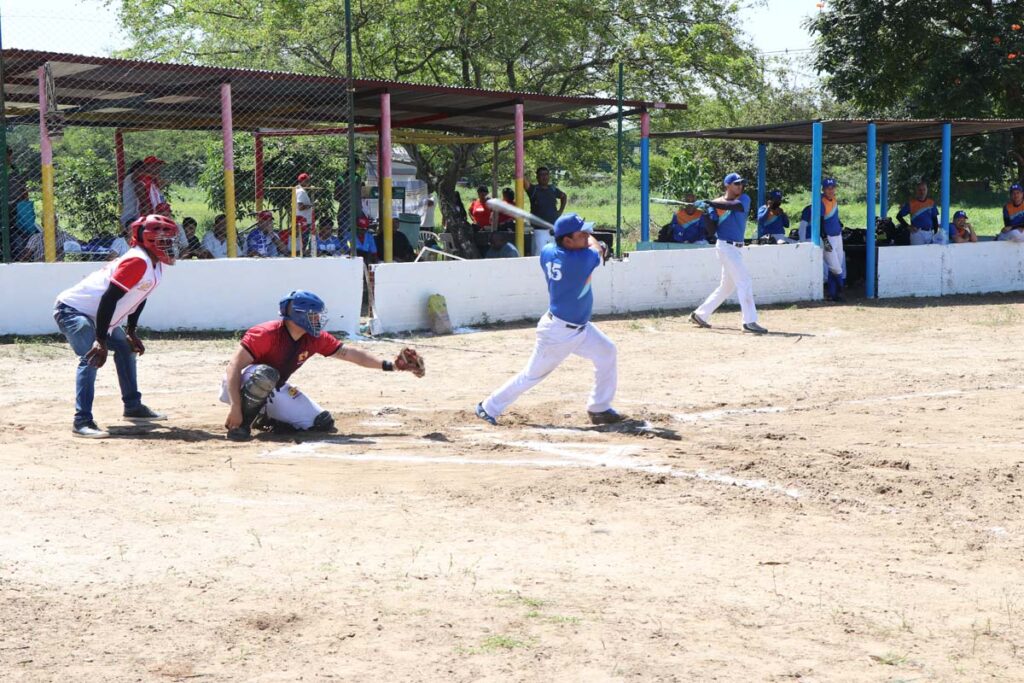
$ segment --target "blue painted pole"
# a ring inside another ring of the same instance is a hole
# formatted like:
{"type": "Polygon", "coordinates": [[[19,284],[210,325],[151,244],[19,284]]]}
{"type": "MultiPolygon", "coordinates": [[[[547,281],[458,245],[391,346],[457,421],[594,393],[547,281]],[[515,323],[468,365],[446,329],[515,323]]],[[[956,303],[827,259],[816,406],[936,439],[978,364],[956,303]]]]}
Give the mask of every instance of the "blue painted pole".
{"type": "Polygon", "coordinates": [[[641,139],[640,144],[641,166],[641,241],[646,242],[650,240],[649,191],[649,113],[645,111],[641,113],[641,139]]]}
{"type": "Polygon", "coordinates": [[[876,125],[873,121],[867,125],[867,194],[866,198],[867,210],[866,251],[866,267],[865,271],[866,289],[866,297],[875,298],[876,266],[877,257],[875,228],[876,212],[876,158],[877,136],[876,125]]]}
{"type": "Polygon", "coordinates": [[[950,222],[950,192],[951,170],[951,137],[952,127],[951,123],[947,122],[943,124],[942,133],[942,149],[941,170],[942,176],[940,230],[948,231],[948,226],[950,222]]]}
{"type": "Polygon", "coordinates": [[[758,148],[757,192],[757,207],[759,208],[765,204],[767,191],[766,187],[767,147],[766,143],[759,143],[758,148]]]}
{"type": "Polygon", "coordinates": [[[821,201],[823,126],[820,121],[815,121],[812,128],[812,146],[811,211],[811,240],[817,246],[821,246],[821,211],[822,205],[821,201]]]}
{"type": "Polygon", "coordinates": [[[882,147],[880,190],[880,206],[881,204],[880,214],[882,218],[888,217],[889,181],[889,143],[884,143],[882,147]]]}

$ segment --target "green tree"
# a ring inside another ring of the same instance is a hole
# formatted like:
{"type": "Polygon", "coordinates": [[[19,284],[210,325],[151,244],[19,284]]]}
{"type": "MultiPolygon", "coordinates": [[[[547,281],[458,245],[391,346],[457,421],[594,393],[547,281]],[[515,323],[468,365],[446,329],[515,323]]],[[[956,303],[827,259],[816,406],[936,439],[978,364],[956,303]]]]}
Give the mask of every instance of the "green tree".
{"type": "MultiPolygon", "coordinates": [[[[853,103],[865,115],[929,118],[954,118],[1019,117],[1024,105],[1024,13],[1019,2],[996,2],[992,0],[929,0],[903,1],[883,0],[830,0],[825,10],[809,21],[808,27],[816,36],[815,66],[837,98],[853,103]]],[[[1001,170],[1015,164],[1014,177],[1024,177],[1024,131],[1001,139],[1003,153],[983,155],[977,143],[958,145],[961,159],[965,157],[974,173],[1001,174],[1001,170]]],[[[911,150],[905,152],[910,163],[916,163],[924,175],[931,173],[935,161],[916,158],[911,150]]]]}
{"type": "MultiPolygon", "coordinates": [[[[628,96],[649,99],[677,98],[713,83],[719,93],[738,91],[744,83],[733,75],[752,72],[751,51],[739,29],[737,6],[727,0],[524,0],[362,0],[355,3],[354,65],[356,76],[473,87],[530,91],[559,95],[604,95],[614,91],[614,65],[620,60],[629,66],[628,96]]],[[[120,18],[134,45],[129,55],[146,58],[335,75],[344,75],[343,1],[339,0],[236,0],[227,4],[220,0],[120,0],[120,18]]],[[[477,145],[425,147],[405,145],[421,179],[438,192],[443,213],[452,216],[455,182],[471,168],[485,168],[490,151],[477,145]]]]}

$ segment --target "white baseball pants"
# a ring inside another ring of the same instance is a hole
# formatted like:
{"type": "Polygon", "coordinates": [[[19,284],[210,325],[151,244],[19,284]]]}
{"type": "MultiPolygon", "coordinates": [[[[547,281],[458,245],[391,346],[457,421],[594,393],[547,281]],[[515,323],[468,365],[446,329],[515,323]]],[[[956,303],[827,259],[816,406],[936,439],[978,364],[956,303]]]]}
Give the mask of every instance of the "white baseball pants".
{"type": "Polygon", "coordinates": [[[915,232],[911,230],[910,235],[910,245],[912,246],[932,244],[934,240],[934,233],[930,230],[919,229],[915,232]]]}
{"type": "Polygon", "coordinates": [[[493,417],[498,417],[521,395],[542,381],[562,363],[569,355],[574,354],[592,361],[595,367],[595,384],[587,402],[587,410],[591,412],[602,412],[611,408],[617,385],[617,352],[614,343],[593,324],[589,323],[579,329],[570,329],[565,322],[546,313],[537,324],[535,347],[526,367],[483,401],[484,410],[493,417]]]}
{"type": "Polygon", "coordinates": [[[823,254],[825,263],[828,269],[837,276],[843,276],[845,259],[842,234],[834,236],[825,236],[832,248],[831,251],[825,250],[823,254]]]}
{"type": "Polygon", "coordinates": [[[719,285],[695,311],[696,315],[706,321],[735,290],[741,309],[743,324],[756,323],[758,318],[753,295],[751,278],[742,258],[741,248],[720,239],[716,244],[716,252],[721,265],[721,279],[719,285]]]}
{"type": "MultiPolygon", "coordinates": [[[[323,412],[322,408],[297,388],[286,382],[282,387],[275,390],[271,395],[264,409],[267,416],[278,421],[286,423],[299,430],[306,430],[311,428],[317,415],[323,412]]],[[[231,404],[227,386],[226,376],[222,381],[220,401],[224,403],[231,404]]],[[[242,373],[242,382],[247,381],[255,366],[251,365],[245,368],[242,373]]]]}

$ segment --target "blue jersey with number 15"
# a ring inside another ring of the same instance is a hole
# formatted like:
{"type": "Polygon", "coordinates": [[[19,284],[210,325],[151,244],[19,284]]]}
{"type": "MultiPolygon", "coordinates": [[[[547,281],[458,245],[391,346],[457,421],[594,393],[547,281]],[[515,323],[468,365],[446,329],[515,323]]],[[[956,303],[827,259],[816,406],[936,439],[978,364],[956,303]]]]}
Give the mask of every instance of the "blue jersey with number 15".
{"type": "Polygon", "coordinates": [[[554,316],[572,324],[581,325],[586,324],[591,316],[593,304],[593,296],[591,288],[591,273],[601,264],[601,257],[595,249],[566,250],[550,242],[541,250],[540,263],[547,282],[549,297],[549,310],[554,316]]]}

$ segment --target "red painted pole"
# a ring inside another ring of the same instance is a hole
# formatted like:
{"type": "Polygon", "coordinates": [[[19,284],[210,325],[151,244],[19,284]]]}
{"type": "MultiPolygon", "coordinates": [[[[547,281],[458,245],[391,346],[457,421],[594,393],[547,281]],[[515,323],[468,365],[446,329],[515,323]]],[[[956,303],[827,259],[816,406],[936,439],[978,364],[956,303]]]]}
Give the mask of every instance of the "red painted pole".
{"type": "Polygon", "coordinates": [[[255,132],[254,137],[255,171],[254,172],[255,196],[255,208],[257,212],[262,211],[263,207],[264,193],[264,157],[263,140],[261,134],[255,132]]]}
{"type": "Polygon", "coordinates": [[[117,183],[117,189],[119,200],[119,214],[123,209],[123,187],[126,173],[125,155],[123,133],[119,127],[115,132],[114,138],[115,146],[116,175],[117,183]]]}

